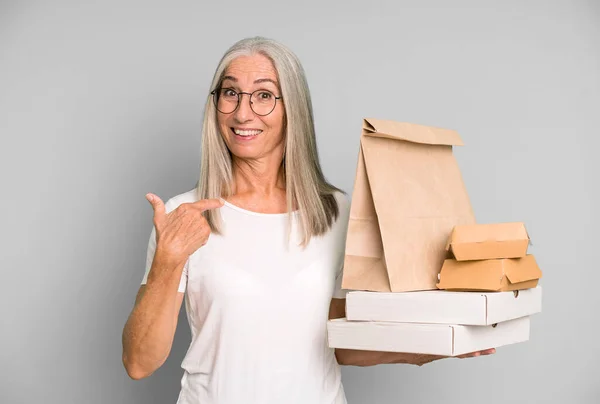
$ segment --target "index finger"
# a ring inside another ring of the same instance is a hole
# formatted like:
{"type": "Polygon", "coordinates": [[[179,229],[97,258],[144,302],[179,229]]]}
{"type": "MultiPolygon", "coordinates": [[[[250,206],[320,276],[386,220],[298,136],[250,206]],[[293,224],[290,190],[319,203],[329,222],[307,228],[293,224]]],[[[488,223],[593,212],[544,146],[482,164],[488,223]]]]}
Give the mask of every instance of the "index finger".
{"type": "Polygon", "coordinates": [[[204,199],[193,203],[193,205],[203,211],[214,209],[216,209],[222,207],[224,203],[221,199],[215,199],[217,198],[213,199],[204,199]]]}

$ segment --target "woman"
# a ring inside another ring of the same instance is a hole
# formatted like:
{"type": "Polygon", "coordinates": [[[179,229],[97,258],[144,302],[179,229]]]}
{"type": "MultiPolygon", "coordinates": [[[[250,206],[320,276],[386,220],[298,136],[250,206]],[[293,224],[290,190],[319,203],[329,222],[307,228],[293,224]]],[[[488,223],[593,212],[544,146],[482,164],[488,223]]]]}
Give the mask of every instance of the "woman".
{"type": "Polygon", "coordinates": [[[384,363],[411,363],[420,365],[438,358],[434,356],[332,349],[328,348],[326,338],[326,319],[344,317],[345,295],[340,286],[350,202],[343,193],[325,180],[318,159],[309,91],[301,64],[293,53],[279,43],[263,38],[249,38],[234,44],[218,64],[204,115],[200,180],[197,188],[169,199],[165,205],[155,194],[146,195],[154,210],[154,227],[149,241],[146,270],[134,307],[123,332],[123,363],[130,377],[137,379],[149,376],[164,363],[169,354],[184,296],[192,340],[182,364],[184,370],[178,404],[298,403],[326,404],[346,402],[338,363],[363,366],[384,363]]]}

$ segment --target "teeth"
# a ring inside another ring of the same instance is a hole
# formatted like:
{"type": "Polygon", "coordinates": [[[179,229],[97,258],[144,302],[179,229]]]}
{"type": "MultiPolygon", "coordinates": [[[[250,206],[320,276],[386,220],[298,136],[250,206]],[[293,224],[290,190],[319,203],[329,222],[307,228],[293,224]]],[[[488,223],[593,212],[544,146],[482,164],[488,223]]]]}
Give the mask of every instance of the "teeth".
{"type": "Polygon", "coordinates": [[[234,131],[237,135],[244,136],[252,136],[257,135],[263,131],[261,130],[244,130],[234,129],[234,131]]]}

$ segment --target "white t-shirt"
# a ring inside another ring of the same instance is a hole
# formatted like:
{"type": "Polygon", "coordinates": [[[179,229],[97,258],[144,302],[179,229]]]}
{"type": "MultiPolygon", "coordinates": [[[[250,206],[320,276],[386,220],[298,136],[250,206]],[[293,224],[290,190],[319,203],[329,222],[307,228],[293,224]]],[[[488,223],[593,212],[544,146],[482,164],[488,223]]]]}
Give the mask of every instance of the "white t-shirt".
{"type": "MultiPolygon", "coordinates": [[[[346,400],[341,380],[341,373],[332,348],[328,348],[326,332],[329,305],[332,297],[345,298],[345,291],[340,288],[350,204],[345,194],[337,193],[341,214],[330,231],[323,236],[313,237],[305,250],[300,249],[294,225],[289,249],[286,243],[288,214],[265,214],[248,211],[227,202],[220,209],[224,225],[222,235],[211,234],[207,243],[190,256],[184,268],[179,288],[179,292],[185,292],[185,303],[192,339],[181,366],[184,370],[177,404],[345,404],[346,400]]],[[[197,201],[196,189],[168,199],[165,205],[168,214],[182,203],[197,201]]],[[[155,232],[153,228],[149,241],[146,269],[142,284],[146,282],[155,251],[155,232]]]]}

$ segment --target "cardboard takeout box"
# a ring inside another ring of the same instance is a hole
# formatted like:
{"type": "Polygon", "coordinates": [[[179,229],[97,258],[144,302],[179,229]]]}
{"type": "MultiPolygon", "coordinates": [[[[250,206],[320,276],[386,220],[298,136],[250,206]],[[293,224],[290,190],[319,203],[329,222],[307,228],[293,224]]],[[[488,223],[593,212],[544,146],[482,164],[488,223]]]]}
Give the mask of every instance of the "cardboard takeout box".
{"type": "Polygon", "coordinates": [[[449,238],[445,249],[451,253],[457,261],[476,260],[506,258],[518,258],[523,257],[527,254],[527,250],[530,243],[530,239],[523,222],[512,222],[508,223],[498,223],[482,224],[460,225],[455,226],[449,238]]]}
{"type": "Polygon", "coordinates": [[[529,254],[521,258],[513,258],[467,261],[458,261],[454,259],[446,259],[439,274],[439,282],[436,286],[441,289],[460,291],[508,291],[532,288],[537,286],[542,273],[533,255],[529,254]]]}
{"type": "Polygon", "coordinates": [[[394,292],[436,289],[437,277],[447,253],[445,249],[449,234],[456,225],[475,223],[475,218],[459,168],[453,154],[453,146],[463,144],[458,133],[451,130],[406,123],[374,119],[364,119],[356,175],[352,198],[342,285],[343,289],[394,292]]]}

